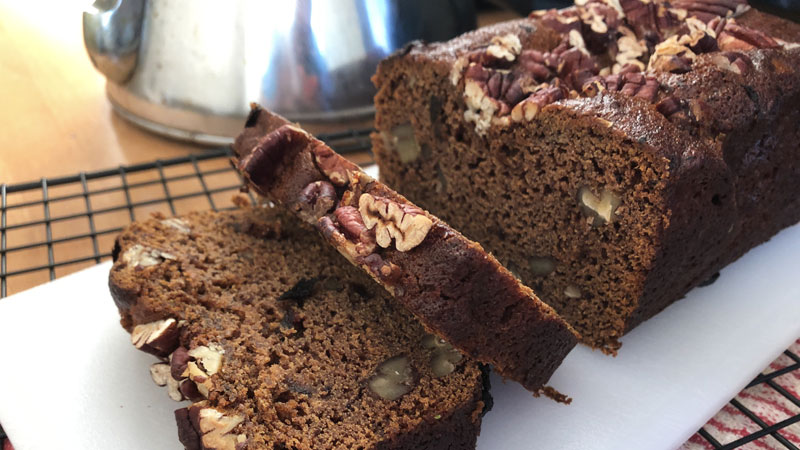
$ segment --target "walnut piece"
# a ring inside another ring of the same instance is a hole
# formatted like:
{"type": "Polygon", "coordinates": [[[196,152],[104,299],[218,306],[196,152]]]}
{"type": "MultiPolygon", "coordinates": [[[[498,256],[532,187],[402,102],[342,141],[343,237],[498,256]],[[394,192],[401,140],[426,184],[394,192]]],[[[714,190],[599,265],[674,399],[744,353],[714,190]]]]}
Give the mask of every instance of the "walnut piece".
{"type": "Polygon", "coordinates": [[[172,318],[143,324],[136,325],[132,331],[131,336],[131,342],[136,348],[151,354],[161,357],[165,357],[174,351],[178,346],[179,329],[177,321],[172,318]]]}
{"type": "Polygon", "coordinates": [[[614,212],[621,203],[621,199],[613,193],[604,189],[599,197],[594,194],[588,187],[582,187],[579,191],[578,198],[582,211],[587,215],[594,226],[598,226],[612,222],[615,218],[614,212]]]}
{"type": "Polygon", "coordinates": [[[205,397],[208,397],[213,384],[210,378],[220,370],[222,365],[224,350],[219,346],[215,344],[210,344],[207,346],[200,346],[188,351],[188,356],[194,359],[187,363],[186,369],[182,375],[195,383],[199,392],[205,397]]]}
{"type": "Polygon", "coordinates": [[[581,293],[578,287],[574,285],[569,285],[565,288],[564,292],[565,296],[566,296],[570,298],[576,299],[581,297],[581,293]]]}
{"type": "Polygon", "coordinates": [[[396,356],[385,361],[378,366],[376,370],[377,374],[369,381],[369,386],[372,391],[380,397],[387,400],[395,400],[408,392],[412,389],[413,379],[413,372],[406,357],[402,356],[396,356]]]}
{"type": "Polygon", "coordinates": [[[509,33],[501,36],[496,36],[492,37],[490,45],[486,49],[486,55],[497,60],[504,60],[510,62],[514,61],[521,51],[522,50],[522,46],[518,36],[509,33]]]}
{"type": "Polygon", "coordinates": [[[688,47],[679,43],[677,35],[672,37],[662,42],[655,47],[655,51],[649,61],[648,70],[652,71],[678,73],[685,73],[691,70],[691,66],[696,57],[695,53],[691,51],[688,47]]]}
{"type": "Polygon", "coordinates": [[[198,405],[192,405],[189,410],[189,414],[198,433],[204,449],[215,450],[236,450],[238,444],[239,448],[246,440],[245,434],[232,434],[231,431],[237,426],[243,422],[244,418],[238,415],[226,415],[219,411],[210,407],[198,405]]]}
{"type": "Polygon", "coordinates": [[[175,401],[180,401],[184,400],[184,397],[180,390],[180,383],[171,376],[170,364],[166,363],[161,362],[150,365],[150,371],[151,377],[156,384],[161,387],[166,386],[168,387],[168,394],[171,399],[175,401]]]}
{"type": "Polygon", "coordinates": [[[404,123],[393,128],[388,132],[380,132],[387,149],[392,150],[397,153],[402,163],[408,163],[418,159],[421,153],[421,148],[415,137],[414,130],[410,123],[404,123]]]}
{"type": "Polygon", "coordinates": [[[383,248],[389,247],[393,238],[397,250],[403,252],[413,249],[423,241],[434,223],[419,209],[409,205],[402,205],[385,198],[380,198],[364,193],[359,197],[359,211],[364,224],[368,230],[375,228],[376,243],[383,248]]]}
{"type": "Polygon", "coordinates": [[[134,244],[121,255],[121,260],[128,265],[132,267],[147,267],[156,265],[168,259],[176,261],[177,257],[169,253],[145,247],[139,244],[134,244]]]}
{"type": "Polygon", "coordinates": [[[617,41],[617,53],[615,56],[615,63],[612,68],[612,73],[616,74],[622,72],[625,67],[632,65],[638,68],[640,71],[645,69],[645,64],[640,60],[648,53],[646,43],[638,38],[631,30],[625,27],[620,27],[619,31],[623,34],[617,41]]]}
{"type": "Polygon", "coordinates": [[[184,220],[176,217],[171,217],[173,218],[168,218],[160,221],[161,224],[171,227],[177,230],[182,233],[186,233],[187,234],[191,232],[191,229],[188,223],[184,220]]]}
{"type": "Polygon", "coordinates": [[[464,98],[468,109],[464,110],[464,119],[468,122],[475,123],[475,130],[477,134],[484,135],[490,126],[492,118],[500,107],[499,101],[491,98],[484,89],[484,84],[472,79],[466,79],[465,84],[464,98]]]}
{"type": "Polygon", "coordinates": [[[529,268],[533,275],[539,277],[548,275],[555,270],[555,261],[551,258],[547,257],[535,256],[529,259],[529,268]]]}
{"type": "Polygon", "coordinates": [[[428,334],[423,338],[422,343],[423,347],[433,349],[431,360],[431,369],[435,377],[442,377],[452,373],[455,369],[455,365],[463,359],[462,354],[444,340],[432,334],[428,334]]]}

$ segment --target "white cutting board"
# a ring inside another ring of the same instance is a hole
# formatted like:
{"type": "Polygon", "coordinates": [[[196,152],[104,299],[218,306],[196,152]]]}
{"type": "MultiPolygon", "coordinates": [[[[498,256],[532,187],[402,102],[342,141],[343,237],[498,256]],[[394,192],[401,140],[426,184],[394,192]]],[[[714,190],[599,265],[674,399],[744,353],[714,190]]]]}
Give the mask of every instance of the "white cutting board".
{"type": "MultiPolygon", "coordinates": [[[[724,270],[715,284],[696,290],[626,336],[617,359],[578,346],[551,379],[551,385],[575,398],[570,407],[542,398],[536,399],[514,383],[493,379],[494,410],[485,417],[478,449],[631,449],[674,450],[800,335],[800,226],[793,226],[724,270]]],[[[0,421],[18,450],[93,449],[180,449],[172,413],[179,405],[168,399],[165,391],[152,383],[147,369],[154,358],[134,349],[118,322],[118,314],[106,288],[109,263],[105,263],[0,301],[0,421]]]]}

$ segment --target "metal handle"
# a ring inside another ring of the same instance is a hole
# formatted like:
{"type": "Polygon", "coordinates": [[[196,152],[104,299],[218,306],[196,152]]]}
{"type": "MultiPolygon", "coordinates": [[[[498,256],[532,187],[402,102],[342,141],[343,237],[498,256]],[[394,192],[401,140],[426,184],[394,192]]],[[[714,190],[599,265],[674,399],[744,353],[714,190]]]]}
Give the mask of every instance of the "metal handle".
{"type": "Polygon", "coordinates": [[[91,7],[87,8],[83,13],[83,29],[84,41],[87,52],[94,66],[110,80],[120,84],[126,82],[132,75],[137,63],[139,44],[140,44],[145,0],[96,0],[91,7]]]}

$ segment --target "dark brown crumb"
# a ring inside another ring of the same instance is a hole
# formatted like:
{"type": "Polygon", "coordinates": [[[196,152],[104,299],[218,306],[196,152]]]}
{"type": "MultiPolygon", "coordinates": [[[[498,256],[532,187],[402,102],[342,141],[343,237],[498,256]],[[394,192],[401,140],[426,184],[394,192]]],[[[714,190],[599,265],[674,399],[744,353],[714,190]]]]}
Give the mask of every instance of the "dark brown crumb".
{"type": "Polygon", "coordinates": [[[168,318],[179,320],[181,356],[172,358],[179,374],[186,369],[187,353],[202,346],[223,351],[221,369],[212,376],[208,398],[176,413],[182,442],[190,449],[210,446],[198,433],[199,408],[211,408],[243,421],[228,433],[232,436],[243,435],[248,448],[322,449],[381,448],[473,449],[483,411],[487,404],[484,372],[474,361],[463,357],[452,373],[437,379],[430,370],[432,351],[421,344],[427,333],[413,317],[394,305],[393,299],[359,270],[343,262],[341,257],[301,222],[263,206],[249,210],[221,213],[192,213],[180,219],[155,218],[130,225],[120,236],[109,283],[126,329],[168,318]],[[382,399],[369,387],[379,365],[396,356],[406,357],[414,378],[409,391],[395,400],[382,399]],[[161,256],[149,261],[134,256],[137,246],[161,256]]]}

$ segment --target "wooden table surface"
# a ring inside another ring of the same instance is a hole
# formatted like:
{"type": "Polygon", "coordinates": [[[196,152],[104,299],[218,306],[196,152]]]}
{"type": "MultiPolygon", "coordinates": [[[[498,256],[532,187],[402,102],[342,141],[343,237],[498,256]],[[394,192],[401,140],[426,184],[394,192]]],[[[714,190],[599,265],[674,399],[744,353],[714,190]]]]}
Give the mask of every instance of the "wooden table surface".
{"type": "MultiPolygon", "coordinates": [[[[131,125],[114,113],[105,96],[105,79],[92,65],[83,47],[81,13],[87,1],[70,0],[45,3],[8,0],[0,0],[0,136],[0,184],[12,184],[144,162],[206,151],[203,147],[162,138],[131,125]]],[[[46,263],[51,249],[55,260],[64,261],[92,252],[92,238],[55,243],[50,249],[42,247],[12,251],[5,254],[8,272],[22,271],[46,263]]],[[[14,249],[45,240],[48,230],[41,226],[6,229],[7,248],[14,249]]],[[[51,277],[48,269],[8,277],[7,295],[46,281],[51,277]]],[[[6,210],[8,227],[41,220],[45,212],[41,205],[6,210]]],[[[53,240],[90,231],[87,220],[63,220],[49,230],[53,240]]],[[[85,201],[52,203],[49,213],[52,217],[85,213],[85,201]]],[[[130,218],[122,214],[97,217],[94,224],[99,229],[119,227],[130,218]]],[[[8,205],[40,201],[42,193],[39,190],[8,196],[8,205]]],[[[113,234],[97,237],[99,252],[107,252],[112,244],[113,234]]],[[[59,276],[93,264],[88,262],[60,267],[53,274],[59,276]]],[[[103,208],[118,202],[120,198],[92,198],[94,208],[103,208]]],[[[50,196],[69,195],[53,189],[50,196]]]]}

